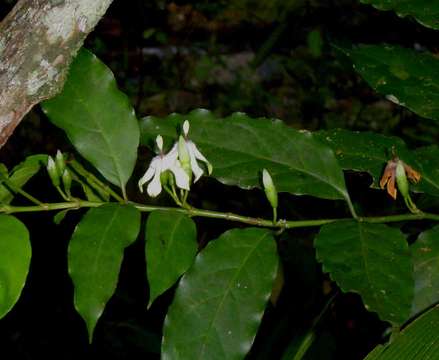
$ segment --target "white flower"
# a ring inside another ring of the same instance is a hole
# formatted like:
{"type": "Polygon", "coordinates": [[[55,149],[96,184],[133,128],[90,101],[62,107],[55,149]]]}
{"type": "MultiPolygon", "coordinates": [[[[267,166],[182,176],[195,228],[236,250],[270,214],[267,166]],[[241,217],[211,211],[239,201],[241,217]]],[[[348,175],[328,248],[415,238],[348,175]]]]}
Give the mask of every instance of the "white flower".
{"type": "MultiPolygon", "coordinates": [[[[194,143],[190,140],[188,138],[189,127],[190,127],[188,120],[184,120],[183,127],[184,141],[185,145],[190,158],[190,163],[192,171],[195,177],[194,182],[198,181],[201,176],[202,176],[204,172],[202,168],[198,164],[197,160],[205,162],[208,170],[208,174],[210,175],[212,171],[212,167],[208,160],[204,156],[198,149],[194,143]]],[[[172,148],[178,151],[178,141],[172,148]]]]}
{"type": "Polygon", "coordinates": [[[161,180],[161,174],[169,170],[174,174],[176,183],[177,186],[182,189],[189,190],[189,177],[182,168],[178,160],[178,151],[174,148],[167,154],[163,154],[163,138],[158,134],[156,141],[160,154],[153,158],[148,169],[138,183],[141,192],[143,192],[143,185],[148,182],[147,193],[152,197],[159,195],[162,189],[161,180]]]}

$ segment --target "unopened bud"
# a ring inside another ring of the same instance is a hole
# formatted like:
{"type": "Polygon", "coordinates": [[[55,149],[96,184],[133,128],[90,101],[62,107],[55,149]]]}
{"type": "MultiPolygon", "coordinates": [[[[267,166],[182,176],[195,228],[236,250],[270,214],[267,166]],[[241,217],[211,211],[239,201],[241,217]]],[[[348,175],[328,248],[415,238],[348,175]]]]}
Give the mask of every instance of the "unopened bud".
{"type": "Polygon", "coordinates": [[[413,213],[417,213],[420,211],[419,210],[411,199],[409,191],[409,184],[403,162],[399,160],[396,167],[395,175],[398,188],[401,194],[408,209],[413,213]]]}
{"type": "Polygon", "coordinates": [[[263,169],[262,178],[265,193],[268,200],[273,208],[277,208],[278,204],[278,196],[276,188],[269,173],[266,169],[263,169]]]}
{"type": "Polygon", "coordinates": [[[180,134],[178,142],[178,155],[181,166],[186,173],[191,179],[192,171],[190,155],[187,148],[186,143],[184,138],[180,134]]]}
{"type": "Polygon", "coordinates": [[[49,156],[48,159],[47,166],[47,170],[50,178],[54,186],[56,187],[60,186],[60,176],[59,176],[55,162],[51,156],[49,156]]]}
{"type": "Polygon", "coordinates": [[[60,177],[63,175],[65,168],[65,160],[63,155],[61,151],[59,149],[56,154],[55,161],[56,166],[58,173],[60,177]]]}
{"type": "Polygon", "coordinates": [[[62,177],[62,180],[65,192],[70,198],[71,194],[70,189],[71,189],[72,179],[71,175],[68,169],[64,169],[62,177]]]}

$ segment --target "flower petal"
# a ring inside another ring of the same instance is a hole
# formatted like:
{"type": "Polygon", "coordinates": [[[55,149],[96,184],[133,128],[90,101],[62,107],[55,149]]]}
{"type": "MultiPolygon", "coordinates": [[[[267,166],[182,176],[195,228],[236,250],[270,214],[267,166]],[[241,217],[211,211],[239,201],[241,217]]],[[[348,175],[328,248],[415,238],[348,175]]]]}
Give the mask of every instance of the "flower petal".
{"type": "Polygon", "coordinates": [[[187,139],[186,143],[190,156],[191,160],[191,164],[192,172],[194,173],[195,177],[194,182],[198,181],[201,176],[202,176],[204,172],[203,170],[198,164],[197,160],[200,160],[206,163],[210,175],[212,169],[210,164],[200,151],[198,150],[196,146],[192,141],[188,140],[187,139]]]}
{"type": "Polygon", "coordinates": [[[397,195],[397,191],[395,185],[395,173],[392,173],[387,183],[387,191],[390,196],[395,200],[396,200],[397,195]]]}
{"type": "Polygon", "coordinates": [[[156,170],[155,171],[154,176],[152,180],[148,185],[147,190],[148,195],[152,197],[155,197],[160,194],[160,193],[162,189],[160,176],[162,171],[161,166],[157,166],[156,170]]]}
{"type": "Polygon", "coordinates": [[[403,163],[405,171],[408,177],[413,183],[417,183],[419,182],[421,178],[421,174],[408,165],[404,163],[403,163]]]}
{"type": "Polygon", "coordinates": [[[177,161],[170,169],[170,171],[174,174],[176,182],[176,184],[179,188],[187,190],[190,190],[189,179],[189,177],[180,165],[179,165],[177,161]]]}
{"type": "Polygon", "coordinates": [[[138,184],[140,190],[143,194],[143,185],[151,179],[154,175],[156,171],[156,166],[157,168],[158,161],[160,161],[160,157],[158,156],[157,156],[153,158],[150,164],[150,165],[144,175],[139,179],[138,184]]]}

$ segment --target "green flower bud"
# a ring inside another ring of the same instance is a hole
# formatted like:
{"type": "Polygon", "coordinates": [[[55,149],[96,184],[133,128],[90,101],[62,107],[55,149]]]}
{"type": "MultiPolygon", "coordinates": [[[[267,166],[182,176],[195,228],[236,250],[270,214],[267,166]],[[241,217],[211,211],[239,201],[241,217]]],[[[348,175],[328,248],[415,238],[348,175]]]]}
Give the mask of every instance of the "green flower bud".
{"type": "Polygon", "coordinates": [[[403,165],[401,161],[398,161],[396,168],[395,176],[399,191],[400,191],[402,196],[405,197],[409,195],[409,185],[405,170],[403,165]]]}
{"type": "Polygon", "coordinates": [[[60,150],[57,150],[56,156],[55,158],[55,162],[58,173],[60,177],[64,174],[65,166],[66,168],[64,156],[60,150]]]}
{"type": "Polygon", "coordinates": [[[54,186],[56,187],[60,186],[60,178],[55,162],[51,156],[49,156],[48,159],[47,166],[47,170],[50,178],[54,186]]]}
{"type": "Polygon", "coordinates": [[[409,191],[409,184],[403,162],[399,160],[397,163],[395,174],[396,180],[397,185],[400,192],[408,209],[413,213],[417,213],[420,211],[419,210],[411,199],[409,191]]]}
{"type": "Polygon", "coordinates": [[[277,208],[278,204],[278,196],[277,191],[271,177],[269,173],[266,169],[263,169],[262,177],[264,189],[267,198],[273,208],[277,208]]]}
{"type": "Polygon", "coordinates": [[[178,142],[178,153],[179,159],[181,166],[186,173],[188,174],[189,178],[191,178],[192,172],[191,162],[190,155],[187,148],[186,143],[184,138],[180,134],[178,142]]]}
{"type": "Polygon", "coordinates": [[[62,180],[65,192],[70,198],[71,194],[70,189],[71,189],[72,179],[70,172],[69,173],[68,169],[64,169],[62,177],[62,180]]]}

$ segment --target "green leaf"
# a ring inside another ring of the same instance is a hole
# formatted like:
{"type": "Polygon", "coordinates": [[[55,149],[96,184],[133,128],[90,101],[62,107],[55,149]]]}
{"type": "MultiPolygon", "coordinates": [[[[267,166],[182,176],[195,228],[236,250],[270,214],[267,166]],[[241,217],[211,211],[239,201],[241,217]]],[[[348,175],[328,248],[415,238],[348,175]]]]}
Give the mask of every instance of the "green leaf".
{"type": "Polygon", "coordinates": [[[74,284],[74,299],[75,307],[87,324],[90,342],[91,342],[95,326],[104,309],[107,302],[115,291],[125,248],[135,241],[139,232],[140,224],[140,214],[137,209],[128,205],[107,204],[100,207],[91,209],[84,216],[73,233],[68,252],[69,272],[74,284]]]}
{"type": "Polygon", "coordinates": [[[414,155],[416,160],[416,164],[417,170],[419,170],[422,176],[420,184],[415,188],[418,190],[432,195],[439,196],[439,147],[435,145],[431,146],[419,148],[415,150],[414,155]]]}
{"type": "Polygon", "coordinates": [[[317,138],[328,146],[332,148],[342,168],[346,170],[353,170],[367,172],[372,176],[373,182],[372,187],[378,188],[380,179],[388,160],[392,158],[392,148],[394,149],[397,156],[406,163],[421,173],[421,180],[419,184],[411,186],[413,191],[424,192],[432,195],[439,196],[439,147],[435,146],[420,148],[413,151],[409,150],[403,140],[397,137],[383,135],[370,132],[364,132],[350,131],[342,129],[333,129],[335,130],[320,131],[315,134],[317,138]]]}
{"type": "Polygon", "coordinates": [[[417,51],[396,46],[362,45],[349,49],[340,49],[352,59],[354,67],[376,92],[386,95],[387,99],[399,105],[404,106],[421,116],[430,119],[439,120],[439,95],[437,88],[439,81],[439,60],[431,54],[417,52],[417,51]]]}
{"type": "Polygon", "coordinates": [[[146,250],[147,274],[150,290],[149,306],[162,293],[175,284],[179,277],[186,272],[193,262],[197,252],[198,246],[196,238],[196,228],[195,223],[186,215],[175,212],[155,211],[149,215],[146,227],[146,250]]]}
{"type": "Polygon", "coordinates": [[[246,189],[260,186],[261,171],[265,167],[271,175],[278,191],[296,194],[306,194],[329,199],[349,199],[345,185],[343,174],[331,150],[314,139],[311,133],[304,131],[298,131],[288,127],[282,121],[267,119],[253,119],[242,113],[236,113],[224,119],[217,119],[211,112],[204,110],[196,110],[186,115],[173,114],[164,119],[152,117],[144,118],[141,122],[141,143],[151,147],[155,138],[160,133],[169,145],[178,138],[177,131],[184,120],[188,119],[191,125],[189,136],[213,165],[213,171],[212,176],[227,185],[236,185],[246,189]]]}
{"type": "Polygon", "coordinates": [[[400,17],[410,16],[414,17],[418,22],[427,27],[435,29],[439,29],[439,4],[437,1],[425,0],[359,0],[363,3],[372,5],[380,10],[394,10],[400,17]]]}
{"type": "Polygon", "coordinates": [[[383,170],[387,163],[392,157],[392,149],[393,147],[397,156],[407,163],[413,165],[414,160],[412,155],[407,148],[405,144],[400,138],[394,137],[390,137],[370,132],[360,132],[341,129],[333,129],[335,130],[321,131],[317,132],[315,136],[326,145],[332,148],[342,168],[346,170],[351,170],[367,172],[373,177],[373,186],[378,187],[383,170]]]}
{"type": "Polygon", "coordinates": [[[127,98],[117,87],[115,79],[110,69],[106,66],[90,52],[82,49],[71,66],[68,79],[61,94],[43,104],[43,109],[53,123],[64,130],[79,153],[94,165],[107,180],[125,190],[125,186],[133,170],[137,155],[137,149],[139,141],[139,132],[137,120],[134,111],[127,98]]]}
{"type": "Polygon", "coordinates": [[[356,292],[360,294],[367,309],[378,313],[380,318],[393,324],[401,324],[409,317],[413,295],[413,279],[412,275],[413,269],[406,239],[399,230],[382,224],[361,223],[354,221],[343,221],[323,226],[315,241],[317,259],[323,263],[323,271],[330,273],[331,277],[340,287],[344,291],[356,292]]]}
{"type": "Polygon", "coordinates": [[[29,234],[25,226],[18,220],[14,217],[7,215],[0,215],[0,307],[0,318],[4,317],[11,309],[17,301],[20,295],[25,283],[29,269],[31,257],[31,247],[29,239],[29,234]]]}
{"type": "MultiPolygon", "coordinates": [[[[41,166],[47,164],[47,155],[33,155],[28,157],[21,163],[14,167],[10,176],[9,179],[16,187],[21,188],[40,170],[41,166]]],[[[4,185],[0,185],[0,203],[8,204],[12,201],[14,197],[14,193],[10,191],[8,187],[4,185]]]]}
{"type": "Polygon", "coordinates": [[[414,266],[415,292],[412,309],[412,315],[417,314],[431,305],[439,301],[439,225],[422,233],[411,247],[412,258],[414,266]]]}
{"type": "Polygon", "coordinates": [[[165,321],[162,349],[162,360],[231,359],[243,359],[251,346],[271,292],[273,281],[275,277],[278,263],[275,242],[271,231],[263,229],[250,228],[246,229],[235,229],[228,231],[212,242],[198,255],[194,264],[181,280],[165,321]]]}
{"type": "Polygon", "coordinates": [[[367,356],[365,360],[416,360],[437,359],[439,351],[439,308],[436,306],[418,318],[404,329],[401,333],[397,335],[393,338],[391,343],[385,346],[379,345],[367,356]]]}
{"type": "Polygon", "coordinates": [[[62,210],[58,212],[57,212],[53,218],[53,222],[57,225],[58,225],[63,221],[67,214],[71,209],[64,209],[66,210],[62,210]]]}

